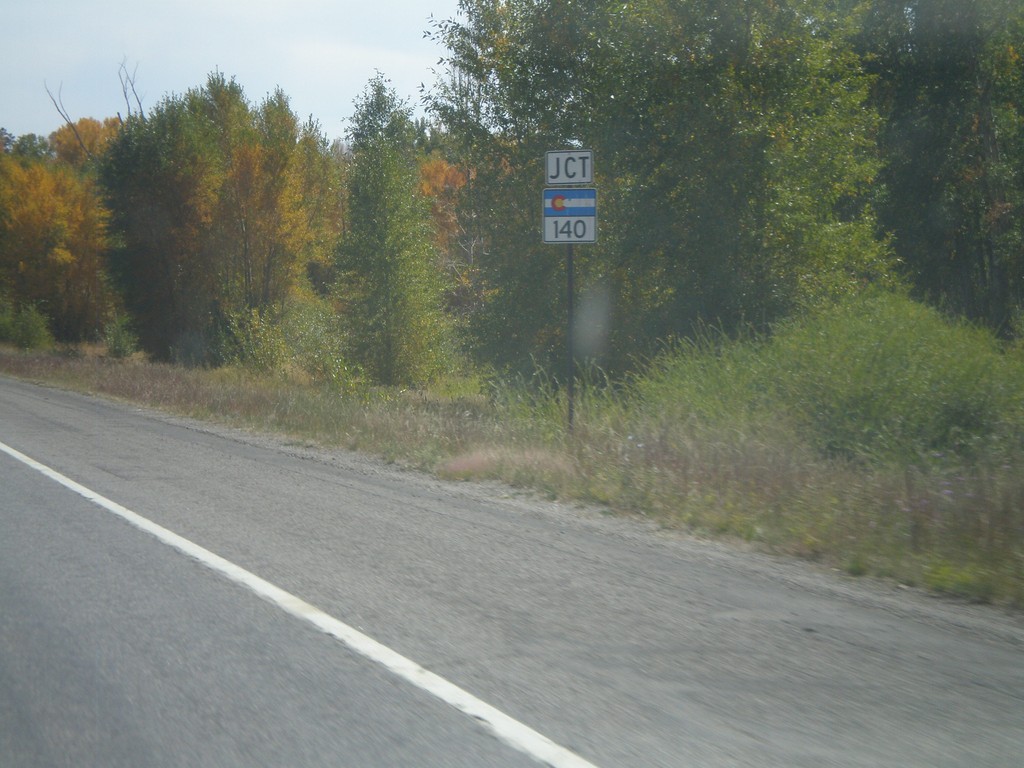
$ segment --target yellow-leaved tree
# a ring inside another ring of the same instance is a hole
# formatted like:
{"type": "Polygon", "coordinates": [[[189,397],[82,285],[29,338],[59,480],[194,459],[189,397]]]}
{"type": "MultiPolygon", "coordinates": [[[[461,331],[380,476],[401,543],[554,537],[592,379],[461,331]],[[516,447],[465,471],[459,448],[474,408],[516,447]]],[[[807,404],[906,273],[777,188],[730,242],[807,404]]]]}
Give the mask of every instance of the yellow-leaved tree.
{"type": "Polygon", "coordinates": [[[49,143],[57,160],[76,168],[82,168],[87,162],[98,158],[107,144],[117,133],[121,125],[120,118],[112,117],[100,121],[93,118],[83,118],[73,123],[66,123],[50,135],[49,143]]]}
{"type": "Polygon", "coordinates": [[[72,342],[96,337],[100,333],[111,298],[104,272],[104,258],[108,243],[108,214],[95,183],[65,165],[44,160],[31,160],[0,154],[0,297],[16,307],[33,306],[48,318],[50,329],[57,340],[72,342]]]}

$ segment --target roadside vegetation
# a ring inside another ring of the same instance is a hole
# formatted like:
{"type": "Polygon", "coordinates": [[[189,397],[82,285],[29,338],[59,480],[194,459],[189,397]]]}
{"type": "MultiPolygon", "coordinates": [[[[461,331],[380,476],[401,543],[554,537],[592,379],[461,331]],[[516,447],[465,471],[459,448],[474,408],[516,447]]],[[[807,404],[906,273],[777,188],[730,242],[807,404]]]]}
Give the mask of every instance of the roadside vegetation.
{"type": "Polygon", "coordinates": [[[1024,605],[1024,414],[1024,5],[1006,0],[868,0],[861,2],[745,0],[461,0],[459,18],[434,20],[426,33],[443,51],[434,83],[422,91],[422,118],[377,74],[356,101],[346,136],[331,140],[314,118],[299,119],[281,89],[253,102],[235,79],[215,70],[204,83],[144,107],[126,67],[120,73],[125,110],[115,118],[70,120],[49,136],[0,134],[0,343],[6,372],[376,455],[458,479],[494,479],[706,534],[739,537],[767,548],[972,599],[1024,605]],[[598,241],[575,252],[580,384],[573,435],[565,433],[567,298],[562,250],[540,241],[544,151],[592,149],[600,204],[598,241]]]}
{"type": "Polygon", "coordinates": [[[0,369],[7,374],[124,399],[194,417],[287,435],[290,439],[370,453],[450,479],[500,481],[554,498],[600,504],[613,512],[643,516],[663,525],[705,535],[742,539],[768,551],[810,559],[858,576],[876,576],[970,600],[1024,606],[1024,345],[1000,343],[990,332],[946,319],[933,310],[895,294],[875,293],[780,326],[772,337],[732,340],[714,333],[667,347],[626,382],[612,383],[594,369],[580,388],[573,436],[566,433],[564,393],[542,373],[507,383],[468,378],[440,379],[424,390],[358,386],[341,391],[300,371],[261,373],[239,366],[204,369],[82,353],[1,351],[0,369]]]}

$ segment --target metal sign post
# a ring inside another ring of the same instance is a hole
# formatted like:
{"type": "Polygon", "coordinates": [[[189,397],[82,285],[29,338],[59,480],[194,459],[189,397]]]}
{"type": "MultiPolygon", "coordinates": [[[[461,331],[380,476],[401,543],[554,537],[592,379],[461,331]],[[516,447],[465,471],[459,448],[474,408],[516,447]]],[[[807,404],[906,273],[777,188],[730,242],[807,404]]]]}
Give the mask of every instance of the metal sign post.
{"type": "Polygon", "coordinates": [[[567,374],[567,428],[570,436],[573,432],[574,420],[575,381],[575,356],[574,343],[575,329],[574,292],[574,262],[573,245],[571,241],[567,246],[566,268],[567,302],[568,317],[567,324],[567,350],[568,358],[567,363],[568,367],[567,374]]]}
{"type": "Polygon", "coordinates": [[[567,331],[568,374],[567,379],[567,423],[569,434],[573,433],[575,389],[575,360],[574,339],[575,331],[574,282],[574,243],[595,243],[597,236],[597,189],[576,186],[593,183],[593,152],[588,150],[547,151],[545,158],[545,178],[547,185],[561,185],[543,190],[543,243],[566,244],[566,279],[568,316],[567,331]]]}

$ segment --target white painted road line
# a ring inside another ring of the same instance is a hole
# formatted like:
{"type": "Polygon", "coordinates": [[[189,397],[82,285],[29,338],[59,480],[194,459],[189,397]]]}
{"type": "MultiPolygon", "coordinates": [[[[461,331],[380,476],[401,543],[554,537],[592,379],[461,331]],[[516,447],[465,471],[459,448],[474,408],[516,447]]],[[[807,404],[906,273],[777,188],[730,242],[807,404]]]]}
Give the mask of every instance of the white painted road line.
{"type": "Polygon", "coordinates": [[[241,585],[295,617],[301,619],[340,641],[359,654],[478,721],[506,744],[553,768],[597,768],[593,764],[459,687],[292,594],[262,579],[254,574],[87,488],[1,442],[0,450],[13,458],[102,508],[114,514],[216,572],[241,585]]]}

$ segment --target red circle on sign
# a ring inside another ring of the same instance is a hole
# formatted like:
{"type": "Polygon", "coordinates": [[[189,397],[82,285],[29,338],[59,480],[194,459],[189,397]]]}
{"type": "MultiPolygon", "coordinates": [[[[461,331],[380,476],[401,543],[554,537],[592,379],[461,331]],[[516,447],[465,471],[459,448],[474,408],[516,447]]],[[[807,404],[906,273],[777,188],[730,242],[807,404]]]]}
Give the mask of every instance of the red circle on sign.
{"type": "Polygon", "coordinates": [[[553,209],[557,211],[562,211],[565,207],[566,199],[564,195],[557,195],[552,198],[551,203],[553,209]]]}

